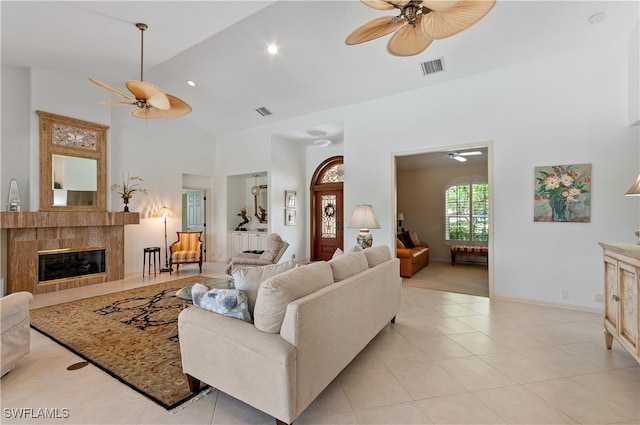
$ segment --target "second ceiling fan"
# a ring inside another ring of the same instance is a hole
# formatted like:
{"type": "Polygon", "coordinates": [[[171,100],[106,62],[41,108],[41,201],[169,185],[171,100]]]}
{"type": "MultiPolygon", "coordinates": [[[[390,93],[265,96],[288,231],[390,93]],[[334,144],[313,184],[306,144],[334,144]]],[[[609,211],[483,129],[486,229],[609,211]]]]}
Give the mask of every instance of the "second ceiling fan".
{"type": "Polygon", "coordinates": [[[100,104],[111,105],[116,105],[137,106],[132,112],[133,117],[148,119],[161,118],[176,118],[185,115],[193,110],[187,103],[176,97],[164,92],[158,87],[143,80],[144,35],[144,31],[149,27],[143,23],[135,23],[136,27],[141,31],[141,55],[140,80],[128,80],[125,85],[132,95],[127,94],[112,87],[93,78],[88,77],[91,82],[127,100],[118,102],[110,101],[100,102],[100,104]]]}
{"type": "Polygon", "coordinates": [[[468,28],[487,14],[494,6],[496,0],[395,0],[391,1],[381,0],[361,0],[364,4],[378,10],[386,10],[399,9],[399,16],[388,16],[375,19],[364,24],[352,32],[345,41],[348,46],[369,41],[396,31],[387,44],[387,51],[391,54],[397,56],[410,56],[418,54],[425,50],[433,40],[446,38],[468,28]]]}

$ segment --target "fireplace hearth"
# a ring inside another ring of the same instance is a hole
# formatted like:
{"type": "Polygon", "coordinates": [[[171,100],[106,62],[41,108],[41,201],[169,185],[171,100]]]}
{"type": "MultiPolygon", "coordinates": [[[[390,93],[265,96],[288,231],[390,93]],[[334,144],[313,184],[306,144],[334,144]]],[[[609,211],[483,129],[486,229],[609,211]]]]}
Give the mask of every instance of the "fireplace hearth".
{"type": "Polygon", "coordinates": [[[106,252],[105,247],[90,247],[92,248],[72,249],[64,249],[41,251],[38,252],[38,284],[50,284],[60,280],[92,275],[104,274],[106,269],[105,264],[106,252]]]}

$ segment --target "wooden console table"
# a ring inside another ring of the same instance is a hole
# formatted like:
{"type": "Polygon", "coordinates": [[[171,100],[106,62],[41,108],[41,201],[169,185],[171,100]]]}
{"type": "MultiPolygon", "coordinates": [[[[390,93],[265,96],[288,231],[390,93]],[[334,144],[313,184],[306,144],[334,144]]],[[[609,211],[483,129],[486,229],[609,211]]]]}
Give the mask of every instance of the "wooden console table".
{"type": "Polygon", "coordinates": [[[611,349],[614,338],[624,348],[640,363],[640,358],[638,329],[640,328],[638,310],[638,295],[640,284],[640,245],[619,243],[598,243],[603,248],[604,270],[604,315],[605,341],[607,348],[611,349]]]}

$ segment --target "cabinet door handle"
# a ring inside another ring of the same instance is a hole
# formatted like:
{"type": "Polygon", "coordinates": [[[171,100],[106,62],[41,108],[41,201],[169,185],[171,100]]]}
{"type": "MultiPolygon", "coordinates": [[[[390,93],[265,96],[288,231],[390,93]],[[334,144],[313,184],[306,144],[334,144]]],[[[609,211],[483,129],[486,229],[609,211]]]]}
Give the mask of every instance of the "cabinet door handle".
{"type": "Polygon", "coordinates": [[[614,294],[613,293],[612,298],[613,300],[617,302],[618,301],[621,299],[616,295],[614,294]]]}

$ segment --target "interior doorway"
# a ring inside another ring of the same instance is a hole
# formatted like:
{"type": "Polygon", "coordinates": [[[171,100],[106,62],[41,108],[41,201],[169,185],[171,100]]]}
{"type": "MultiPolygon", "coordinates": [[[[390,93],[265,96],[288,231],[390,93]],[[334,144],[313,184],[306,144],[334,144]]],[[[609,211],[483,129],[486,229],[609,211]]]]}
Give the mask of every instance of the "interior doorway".
{"type": "Polygon", "coordinates": [[[311,221],[310,225],[311,261],[330,260],[337,249],[344,249],[343,244],[344,215],[343,210],[343,187],[344,179],[343,156],[334,156],[321,163],[316,169],[312,177],[310,187],[310,195],[311,221]]]}
{"type": "Polygon", "coordinates": [[[183,188],[182,193],[182,231],[189,232],[202,231],[201,239],[203,243],[203,260],[207,260],[207,250],[206,215],[207,209],[206,202],[207,200],[206,191],[202,189],[193,189],[183,188]]]}
{"type": "MultiPolygon", "coordinates": [[[[475,182],[484,180],[489,188],[489,229],[493,228],[493,219],[494,215],[492,189],[493,185],[492,158],[492,142],[447,147],[407,153],[398,153],[394,154],[395,178],[396,214],[402,213],[404,217],[401,227],[417,232],[420,240],[429,243],[430,253],[430,266],[434,261],[450,268],[450,274],[462,273],[463,268],[451,266],[450,249],[451,245],[485,245],[489,247],[488,264],[484,262],[469,267],[478,268],[481,273],[485,273],[489,298],[493,295],[493,251],[490,229],[488,241],[482,242],[471,240],[450,240],[447,236],[448,214],[445,207],[446,192],[449,187],[464,181],[475,182]],[[482,154],[468,155],[459,155],[478,151],[482,154]]],[[[411,282],[420,272],[406,280],[411,282]]],[[[444,289],[435,287],[436,291],[444,289]]],[[[473,257],[468,258],[473,261],[473,257]]]]}

